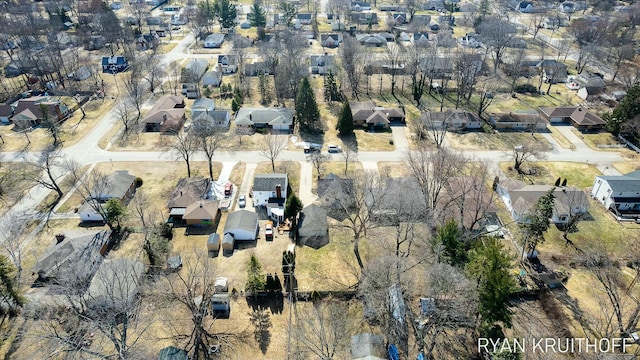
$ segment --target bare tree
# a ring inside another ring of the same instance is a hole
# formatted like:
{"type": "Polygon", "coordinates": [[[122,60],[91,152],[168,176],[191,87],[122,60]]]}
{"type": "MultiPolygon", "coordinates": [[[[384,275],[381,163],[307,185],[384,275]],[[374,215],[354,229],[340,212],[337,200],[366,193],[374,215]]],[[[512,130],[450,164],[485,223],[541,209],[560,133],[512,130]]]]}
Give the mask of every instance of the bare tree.
{"type": "Polygon", "coordinates": [[[123,100],[116,102],[113,110],[115,115],[121,123],[123,127],[122,134],[122,139],[126,139],[131,131],[132,130],[137,130],[136,125],[138,121],[136,111],[134,107],[130,105],[128,98],[123,99],[123,100]]]}
{"type": "Polygon", "coordinates": [[[138,190],[135,194],[130,203],[129,206],[133,211],[140,221],[144,229],[151,224],[151,220],[153,211],[150,208],[152,203],[150,197],[147,192],[142,190],[138,190]]]}
{"type": "Polygon", "coordinates": [[[516,27],[508,21],[497,17],[486,17],[476,28],[477,32],[481,35],[484,42],[492,51],[492,55],[494,62],[494,72],[496,72],[499,64],[501,63],[503,54],[516,35],[516,27]]]}
{"type": "MultiPolygon", "coordinates": [[[[152,95],[160,84],[161,85],[162,78],[165,74],[162,68],[163,67],[161,62],[162,58],[162,55],[159,51],[159,47],[156,46],[152,48],[150,52],[146,53],[143,58],[145,66],[145,71],[142,77],[149,85],[149,91],[152,95]]],[[[164,95],[164,89],[163,92],[164,95]]]]}
{"type": "Polygon", "coordinates": [[[511,151],[510,156],[514,163],[514,169],[520,174],[524,174],[522,167],[525,163],[535,158],[539,159],[544,156],[544,145],[540,142],[533,138],[521,144],[517,144],[513,146],[513,150],[511,151]]]}
{"type": "Polygon", "coordinates": [[[341,152],[341,157],[344,162],[345,167],[344,168],[344,177],[348,176],[348,170],[349,164],[357,159],[357,153],[348,147],[345,147],[341,152]]]}
{"type": "Polygon", "coordinates": [[[301,311],[296,306],[295,317],[294,337],[296,341],[295,355],[300,359],[307,359],[314,358],[330,360],[331,359],[340,359],[348,354],[350,345],[350,336],[355,327],[352,323],[353,315],[349,303],[331,300],[325,300],[317,304],[313,304],[309,310],[301,311]]]}
{"type": "Polygon", "coordinates": [[[437,113],[430,111],[423,111],[421,115],[413,125],[418,141],[427,138],[435,144],[437,148],[441,148],[451,125],[455,112],[449,111],[437,113]]]}
{"type": "Polygon", "coordinates": [[[286,136],[277,135],[270,133],[263,136],[262,141],[262,145],[260,151],[260,153],[270,161],[272,166],[272,170],[275,174],[275,162],[278,157],[282,151],[286,149],[287,143],[286,136]]]}
{"type": "Polygon", "coordinates": [[[144,273],[144,264],[126,259],[116,259],[103,262],[87,290],[72,281],[63,285],[68,307],[49,306],[45,311],[33,312],[30,316],[41,320],[36,328],[36,338],[47,343],[40,349],[54,349],[50,356],[60,353],[82,354],[103,359],[111,358],[124,360],[141,356],[137,348],[138,343],[153,322],[143,323],[139,321],[141,280],[144,273]]]}
{"type": "Polygon", "coordinates": [[[447,200],[447,204],[442,203],[444,193],[448,184],[454,177],[459,176],[469,160],[462,155],[443,148],[432,150],[423,147],[413,152],[408,153],[408,160],[412,174],[416,179],[425,200],[427,215],[430,220],[429,223],[436,224],[440,221],[440,214],[442,210],[447,207],[451,200],[447,200]]]}
{"type": "Polygon", "coordinates": [[[331,160],[330,156],[319,153],[315,153],[309,156],[309,157],[312,163],[313,168],[315,169],[317,175],[317,179],[323,178],[324,174],[324,168],[327,162],[331,160]]]}
{"type": "Polygon", "coordinates": [[[171,145],[172,150],[177,157],[185,161],[187,168],[187,177],[191,177],[191,163],[192,157],[194,153],[197,149],[198,143],[198,138],[195,137],[183,132],[181,132],[176,135],[176,142],[171,145]]]}
{"type": "Polygon", "coordinates": [[[447,185],[447,194],[451,202],[451,206],[458,223],[467,231],[473,231],[486,216],[489,211],[494,205],[494,200],[495,192],[486,190],[486,185],[491,177],[489,163],[482,161],[468,163],[468,172],[471,176],[458,176],[451,180],[447,185]]]}
{"type": "Polygon", "coordinates": [[[59,183],[66,175],[60,168],[64,161],[60,151],[52,147],[42,152],[40,158],[33,168],[24,172],[24,178],[33,186],[41,186],[47,189],[55,191],[57,195],[56,203],[61,199],[64,194],[59,183]]]}
{"type": "Polygon", "coordinates": [[[0,242],[0,247],[4,253],[6,253],[11,262],[16,267],[16,272],[13,281],[21,287],[22,273],[23,269],[22,254],[24,239],[24,234],[27,229],[27,222],[20,219],[20,215],[10,216],[7,214],[2,219],[0,223],[0,230],[4,236],[4,240],[0,242]]]}
{"type": "Polygon", "coordinates": [[[343,68],[349,84],[351,91],[353,97],[358,98],[360,91],[360,86],[363,70],[361,55],[363,52],[362,47],[354,37],[345,37],[340,47],[340,51],[339,52],[343,68]]]}
{"type": "MultiPolygon", "coordinates": [[[[140,70],[133,69],[125,74],[124,80],[125,98],[130,106],[135,109],[136,113],[134,124],[137,126],[141,116],[142,105],[146,99],[147,89],[141,81],[142,77],[140,70]]],[[[139,64],[135,66],[141,66],[139,64]]]]}
{"type": "Polygon", "coordinates": [[[206,360],[214,358],[210,351],[211,347],[217,345],[230,346],[241,341],[246,335],[246,329],[242,329],[233,333],[216,331],[216,318],[210,315],[210,301],[215,292],[214,286],[216,271],[205,254],[196,252],[195,256],[186,258],[183,271],[168,275],[163,284],[165,288],[159,291],[169,291],[172,302],[171,306],[176,305],[188,312],[190,323],[188,327],[178,327],[173,318],[166,318],[167,324],[174,334],[172,338],[180,343],[184,344],[184,348],[189,352],[194,360],[206,359],[206,360]]]}

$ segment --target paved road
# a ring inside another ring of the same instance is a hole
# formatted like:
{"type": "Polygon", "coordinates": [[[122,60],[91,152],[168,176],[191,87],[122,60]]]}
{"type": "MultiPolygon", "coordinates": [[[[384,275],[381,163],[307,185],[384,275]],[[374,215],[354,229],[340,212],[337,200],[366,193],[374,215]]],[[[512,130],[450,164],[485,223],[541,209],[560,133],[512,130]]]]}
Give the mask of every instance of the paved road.
{"type": "MultiPolygon", "coordinates": [[[[177,156],[169,151],[160,152],[124,151],[120,152],[104,150],[97,145],[101,137],[111,129],[117,121],[114,113],[110,112],[82,139],[74,145],[62,149],[61,153],[68,159],[72,159],[83,165],[88,165],[110,161],[118,162],[123,161],[135,162],[140,161],[163,162],[177,160],[177,156]]],[[[590,162],[605,170],[611,169],[611,162],[624,161],[623,157],[615,152],[599,152],[589,148],[580,141],[576,141],[576,151],[555,146],[553,151],[547,154],[546,160],[558,161],[590,162]]],[[[396,150],[387,152],[359,152],[357,160],[362,162],[364,168],[377,171],[377,162],[382,161],[400,161],[406,158],[409,145],[404,127],[394,127],[392,131],[396,150]]],[[[220,151],[215,155],[216,160],[224,159],[223,174],[226,181],[234,164],[241,161],[248,165],[240,192],[248,193],[250,189],[244,184],[250,184],[257,163],[267,159],[258,151],[236,151],[230,152],[220,151]]],[[[49,190],[39,186],[33,188],[22,200],[0,218],[0,221],[17,217],[36,216],[34,209],[49,195],[49,190]]],[[[303,203],[308,204],[315,198],[311,192],[312,171],[304,153],[299,151],[283,151],[278,159],[280,161],[297,161],[302,164],[301,185],[300,195],[303,199],[303,203]]],[[[502,151],[461,151],[465,155],[478,160],[485,160],[494,164],[509,160],[509,153],[502,151]]],[[[170,52],[164,58],[164,64],[187,57],[185,53],[193,37],[188,35],[170,52]]],[[[4,161],[36,161],[39,153],[15,152],[3,154],[4,161]]],[[[193,160],[206,161],[204,154],[196,153],[193,160]]],[[[62,169],[56,169],[56,174],[62,174],[62,169]]],[[[576,140],[569,137],[571,141],[576,140]]]]}

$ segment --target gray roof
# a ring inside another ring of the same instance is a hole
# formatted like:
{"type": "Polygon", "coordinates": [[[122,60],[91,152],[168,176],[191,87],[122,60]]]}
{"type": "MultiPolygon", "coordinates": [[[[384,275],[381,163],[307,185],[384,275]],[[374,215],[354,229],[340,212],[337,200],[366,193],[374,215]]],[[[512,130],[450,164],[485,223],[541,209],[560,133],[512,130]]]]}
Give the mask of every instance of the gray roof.
{"type": "Polygon", "coordinates": [[[202,121],[208,126],[212,126],[227,125],[230,114],[228,110],[216,110],[209,112],[198,112],[198,114],[193,117],[194,122],[202,121]]]}
{"type": "Polygon", "coordinates": [[[89,302],[96,306],[117,308],[121,306],[126,306],[138,295],[142,277],[145,272],[145,265],[141,262],[125,258],[117,258],[119,259],[106,260],[102,263],[91,282],[85,296],[89,302]]]}
{"type": "Polygon", "coordinates": [[[107,184],[104,194],[99,194],[101,198],[105,197],[112,198],[123,199],[131,187],[135,180],[135,176],[129,174],[127,170],[120,170],[122,171],[117,171],[105,177],[107,184]]]}
{"type": "Polygon", "coordinates": [[[640,192],[640,171],[635,171],[619,176],[598,176],[597,178],[607,181],[607,182],[611,188],[613,193],[628,192],[640,192]]]}
{"type": "Polygon", "coordinates": [[[241,108],[236,115],[235,121],[236,125],[251,126],[258,124],[267,124],[271,125],[280,124],[284,124],[293,125],[293,110],[288,108],[241,108]]]}
{"type": "Polygon", "coordinates": [[[311,204],[302,209],[300,213],[300,219],[298,229],[299,243],[313,248],[317,249],[329,243],[328,231],[327,214],[326,209],[316,204],[311,204]]]}
{"type": "Polygon", "coordinates": [[[224,34],[216,33],[214,34],[210,34],[210,35],[206,37],[204,42],[208,42],[219,43],[221,44],[224,40],[224,34]]]}
{"type": "Polygon", "coordinates": [[[234,240],[233,236],[229,233],[225,233],[225,234],[222,240],[222,244],[234,244],[234,240]]]}
{"type": "Polygon", "coordinates": [[[216,233],[213,233],[209,235],[207,242],[207,244],[211,244],[215,246],[215,245],[220,243],[220,235],[216,233]]]}
{"type": "Polygon", "coordinates": [[[286,191],[288,182],[287,174],[283,173],[274,173],[270,174],[255,174],[254,180],[253,191],[275,191],[277,185],[281,185],[283,191],[286,191]]]}
{"type": "MultiPolygon", "coordinates": [[[[240,229],[245,230],[250,232],[255,231],[258,221],[258,217],[256,213],[246,210],[241,210],[229,213],[224,229],[225,234],[232,231],[236,229],[240,229]]],[[[223,243],[225,242],[226,234],[224,239],[223,237],[223,243]]]]}
{"type": "Polygon", "coordinates": [[[170,196],[170,199],[168,203],[168,208],[185,208],[195,202],[204,198],[209,187],[210,181],[209,179],[202,177],[195,177],[193,178],[183,178],[179,180],[174,190],[170,196]]]}
{"type": "MultiPolygon", "coordinates": [[[[554,205],[554,214],[558,215],[570,213],[570,206],[574,208],[578,207],[588,209],[589,205],[588,199],[584,191],[574,186],[566,187],[555,187],[554,194],[555,198],[554,205]]],[[[529,212],[537,202],[539,198],[546,194],[546,192],[555,186],[547,185],[527,185],[517,190],[513,190],[509,191],[511,202],[514,210],[520,214],[525,214],[529,212]]]]}
{"type": "Polygon", "coordinates": [[[63,241],[48,248],[34,266],[34,270],[43,278],[54,278],[59,281],[85,281],[93,275],[102,256],[99,251],[109,240],[110,231],[91,231],[69,230],[62,233],[66,237],[63,241]]]}
{"type": "Polygon", "coordinates": [[[209,65],[208,60],[202,59],[192,59],[185,67],[185,69],[189,71],[195,75],[195,77],[199,80],[206,71],[209,65]]]}
{"type": "Polygon", "coordinates": [[[215,110],[215,102],[213,99],[207,98],[199,98],[194,101],[194,102],[192,106],[191,105],[192,112],[197,109],[197,110],[202,111],[207,110],[211,111],[215,110]]]}

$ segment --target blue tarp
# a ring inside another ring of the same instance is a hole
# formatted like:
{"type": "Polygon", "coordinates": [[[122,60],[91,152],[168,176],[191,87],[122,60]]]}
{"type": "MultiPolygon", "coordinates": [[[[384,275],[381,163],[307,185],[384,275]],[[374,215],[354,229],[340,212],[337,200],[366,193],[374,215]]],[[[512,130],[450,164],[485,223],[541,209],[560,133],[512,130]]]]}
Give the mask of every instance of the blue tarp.
{"type": "Polygon", "coordinates": [[[399,354],[397,348],[394,344],[393,344],[389,346],[388,350],[388,354],[389,360],[399,360],[399,354]]]}
{"type": "Polygon", "coordinates": [[[417,360],[425,360],[425,357],[423,352],[420,352],[417,358],[417,360]]]}

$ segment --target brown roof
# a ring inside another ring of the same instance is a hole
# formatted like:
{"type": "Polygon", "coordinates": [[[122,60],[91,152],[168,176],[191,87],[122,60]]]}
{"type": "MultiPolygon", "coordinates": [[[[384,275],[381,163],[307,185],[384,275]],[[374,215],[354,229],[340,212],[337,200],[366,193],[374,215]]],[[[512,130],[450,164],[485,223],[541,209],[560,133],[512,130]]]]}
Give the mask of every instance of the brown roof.
{"type": "Polygon", "coordinates": [[[350,105],[351,109],[354,122],[355,121],[363,121],[373,114],[374,110],[376,106],[375,102],[355,102],[350,105]]]}
{"type": "Polygon", "coordinates": [[[151,109],[148,113],[152,113],[160,110],[177,108],[184,107],[184,96],[180,95],[165,95],[158,99],[158,100],[151,109]]]}
{"type": "Polygon", "coordinates": [[[160,110],[153,113],[150,112],[147,116],[143,121],[144,124],[160,124],[164,127],[172,127],[179,124],[185,116],[185,109],[183,108],[176,109],[160,110]]]}
{"type": "Polygon", "coordinates": [[[542,113],[548,118],[553,117],[568,117],[574,112],[577,107],[573,106],[566,106],[562,107],[543,107],[539,108],[542,113]]]}
{"type": "Polygon", "coordinates": [[[215,219],[219,210],[219,202],[216,200],[204,200],[193,203],[186,208],[185,213],[182,217],[185,220],[211,220],[215,219]]]}
{"type": "Polygon", "coordinates": [[[381,111],[385,113],[388,117],[393,118],[404,118],[405,116],[405,114],[403,110],[398,108],[390,108],[388,109],[382,109],[381,111]]]}
{"type": "Polygon", "coordinates": [[[11,115],[13,111],[10,105],[0,105],[0,117],[7,117],[11,115]]]}
{"type": "Polygon", "coordinates": [[[596,115],[581,107],[575,106],[565,106],[563,107],[542,107],[539,109],[542,114],[548,118],[555,117],[568,118],[572,121],[579,125],[603,125],[607,123],[596,115]]]}
{"type": "Polygon", "coordinates": [[[504,123],[510,123],[521,122],[525,123],[530,122],[538,122],[543,120],[538,113],[511,112],[510,113],[490,114],[495,122],[504,123]]]}
{"type": "Polygon", "coordinates": [[[184,208],[198,201],[203,199],[207,192],[210,180],[203,177],[196,177],[194,178],[186,178],[180,179],[170,197],[168,204],[168,208],[184,208]]]}
{"type": "Polygon", "coordinates": [[[390,123],[387,117],[387,114],[379,110],[374,111],[368,118],[367,116],[366,123],[369,124],[388,124],[390,123]]]}
{"type": "MultiPolygon", "coordinates": [[[[554,214],[569,214],[570,210],[569,207],[581,207],[588,208],[589,204],[586,194],[580,189],[574,186],[567,187],[555,187],[554,194],[555,198],[554,205],[554,214]]],[[[553,187],[549,185],[527,185],[521,189],[509,191],[514,210],[520,214],[525,214],[537,203],[538,199],[553,187]]]]}
{"type": "Polygon", "coordinates": [[[41,105],[45,106],[48,111],[48,115],[50,118],[55,118],[60,119],[62,116],[60,109],[60,104],[58,101],[52,100],[48,97],[38,96],[33,97],[19,100],[13,114],[17,115],[24,112],[24,115],[35,120],[38,119],[43,119],[43,115],[41,109],[41,105]],[[30,112],[25,112],[26,109],[30,112]]]}

